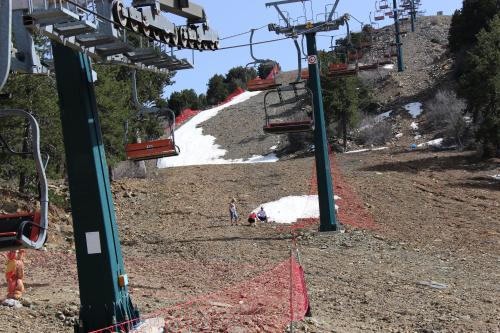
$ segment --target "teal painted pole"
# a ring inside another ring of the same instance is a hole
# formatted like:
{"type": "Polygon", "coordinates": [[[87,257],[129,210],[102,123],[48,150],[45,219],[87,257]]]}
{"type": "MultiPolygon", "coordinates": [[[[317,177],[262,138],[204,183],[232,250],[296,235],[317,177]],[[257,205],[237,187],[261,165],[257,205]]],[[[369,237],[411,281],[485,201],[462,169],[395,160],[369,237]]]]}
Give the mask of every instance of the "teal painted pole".
{"type": "Polygon", "coordinates": [[[52,45],[53,51],[67,166],[73,221],[81,306],[80,311],[80,322],[74,332],[86,332],[101,329],[118,323],[137,319],[140,315],[131,302],[126,283],[119,283],[120,279],[126,277],[118,234],[106,160],[104,150],[92,79],[92,71],[89,58],[82,53],[78,53],[65,46],[55,43],[52,45]]]}
{"type": "Polygon", "coordinates": [[[316,63],[309,62],[309,85],[313,93],[315,130],[314,134],[316,166],[320,214],[320,231],[334,231],[338,230],[335,211],[335,206],[331,172],[325,120],[323,102],[321,83],[320,79],[318,54],[316,43],[316,33],[306,33],[308,59],[316,57],[316,63]]]}
{"type": "Polygon", "coordinates": [[[399,14],[397,0],[393,0],[393,9],[395,25],[396,41],[397,52],[398,64],[398,71],[403,73],[404,69],[403,56],[403,52],[401,38],[401,34],[399,18],[399,14]]]}

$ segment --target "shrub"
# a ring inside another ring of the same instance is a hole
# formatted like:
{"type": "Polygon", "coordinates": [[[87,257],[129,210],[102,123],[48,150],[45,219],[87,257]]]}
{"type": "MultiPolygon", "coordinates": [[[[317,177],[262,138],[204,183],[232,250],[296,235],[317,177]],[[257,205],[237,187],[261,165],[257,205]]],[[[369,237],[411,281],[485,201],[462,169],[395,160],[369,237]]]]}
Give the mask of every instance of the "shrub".
{"type": "Polygon", "coordinates": [[[355,139],[358,144],[367,145],[382,145],[389,141],[392,137],[392,126],[389,122],[385,121],[380,121],[375,118],[377,117],[366,117],[362,122],[355,139]]]}
{"type": "Polygon", "coordinates": [[[448,138],[454,139],[459,147],[463,147],[463,139],[466,129],[466,122],[464,118],[464,113],[467,106],[464,100],[458,98],[455,92],[447,90],[440,90],[431,101],[427,103],[426,107],[427,111],[427,123],[431,129],[435,129],[442,130],[444,136],[448,138]]]}

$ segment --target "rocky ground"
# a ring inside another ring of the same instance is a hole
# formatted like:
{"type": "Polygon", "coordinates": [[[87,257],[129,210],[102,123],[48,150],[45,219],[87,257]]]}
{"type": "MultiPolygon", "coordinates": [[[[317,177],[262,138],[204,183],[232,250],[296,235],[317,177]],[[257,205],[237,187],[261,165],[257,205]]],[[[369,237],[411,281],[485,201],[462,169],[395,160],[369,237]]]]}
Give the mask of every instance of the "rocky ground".
{"type": "MultiPolygon", "coordinates": [[[[500,162],[496,160],[478,163],[469,153],[384,151],[339,156],[336,160],[343,171],[345,180],[351,184],[375,219],[377,229],[367,230],[349,227],[343,234],[319,234],[312,226],[299,241],[314,317],[299,325],[301,331],[318,332],[499,332],[500,291],[498,286],[500,255],[500,184],[489,175],[500,173],[500,162]]],[[[248,280],[271,269],[288,258],[290,238],[271,224],[253,228],[243,225],[232,227],[227,222],[226,205],[229,197],[237,197],[242,215],[264,202],[295,194],[307,194],[313,162],[309,157],[272,164],[213,166],[178,168],[161,171],[151,179],[121,181],[113,185],[123,248],[134,301],[145,314],[184,301],[194,295],[205,295],[248,280]]],[[[55,243],[46,252],[28,253],[26,265],[26,307],[16,310],[0,307],[0,330],[7,332],[28,332],[34,329],[57,332],[72,332],[69,326],[77,312],[78,292],[74,254],[70,244],[55,243]]]]}
{"type": "MultiPolygon", "coordinates": [[[[437,87],[444,89],[451,83],[450,74],[453,68],[453,62],[448,53],[448,33],[451,20],[451,16],[420,17],[416,24],[416,32],[412,34],[409,26],[403,26],[401,30],[409,32],[402,37],[405,71],[400,73],[396,72],[390,74],[384,70],[377,72],[366,72],[361,74],[362,78],[366,79],[375,90],[374,97],[380,104],[390,108],[403,102],[424,101],[434,93],[437,87]]],[[[375,35],[374,49],[379,48],[386,50],[389,44],[394,41],[394,27],[382,27],[375,35]]],[[[362,60],[368,62],[373,61],[374,54],[369,54],[362,60]]],[[[395,57],[393,62],[397,64],[395,57]]]]}

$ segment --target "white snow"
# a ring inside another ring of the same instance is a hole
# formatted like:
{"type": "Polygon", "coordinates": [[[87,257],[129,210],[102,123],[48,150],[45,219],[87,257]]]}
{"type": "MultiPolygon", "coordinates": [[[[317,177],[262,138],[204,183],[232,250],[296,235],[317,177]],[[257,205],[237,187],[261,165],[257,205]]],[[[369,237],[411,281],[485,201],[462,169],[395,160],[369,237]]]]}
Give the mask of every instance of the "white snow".
{"type": "Polygon", "coordinates": [[[492,178],[498,181],[500,181],[500,174],[495,175],[491,176],[492,178]]]}
{"type": "Polygon", "coordinates": [[[402,133],[397,133],[395,137],[398,138],[400,138],[404,136],[404,134],[402,133]]]}
{"type": "Polygon", "coordinates": [[[441,146],[444,140],[443,138],[439,138],[434,140],[432,140],[418,145],[416,146],[420,148],[428,146],[439,147],[441,146]]]}
{"type": "Polygon", "coordinates": [[[386,69],[387,69],[391,70],[395,68],[395,65],[393,64],[388,64],[386,65],[385,65],[381,68],[386,69]]]}
{"type": "Polygon", "coordinates": [[[379,151],[389,149],[388,147],[377,147],[379,148],[364,149],[349,151],[344,154],[350,154],[366,152],[371,151],[379,151]]]}
{"type": "Polygon", "coordinates": [[[375,119],[376,122],[379,122],[389,117],[392,111],[392,110],[386,112],[376,116],[375,119]]]}
{"type": "Polygon", "coordinates": [[[422,135],[421,134],[417,134],[414,138],[416,140],[420,139],[421,137],[422,139],[422,135]]]}
{"type": "Polygon", "coordinates": [[[419,128],[418,124],[416,122],[412,122],[410,126],[413,130],[418,130],[419,128]]]}
{"type": "MultiPolygon", "coordinates": [[[[263,207],[267,214],[269,222],[270,221],[283,224],[289,223],[293,223],[302,218],[316,218],[320,217],[318,195],[305,195],[301,196],[292,196],[284,197],[276,201],[265,203],[260,205],[252,211],[256,213],[263,207]]],[[[342,198],[335,196],[335,200],[339,200],[342,198]]],[[[334,205],[337,212],[338,210],[338,205],[334,205]]]]}
{"type": "Polygon", "coordinates": [[[269,148],[271,149],[269,150],[273,151],[277,149],[278,145],[275,145],[269,148]]]}
{"type": "Polygon", "coordinates": [[[233,98],[230,102],[202,112],[193,117],[175,132],[175,140],[181,151],[178,156],[159,159],[157,163],[158,168],[163,168],[196,165],[221,164],[258,163],[268,163],[275,162],[279,160],[275,154],[271,154],[264,156],[254,156],[244,159],[227,160],[222,158],[226,154],[226,150],[222,149],[215,142],[216,138],[212,136],[203,134],[203,129],[198,125],[217,115],[221,111],[230,106],[243,102],[261,92],[245,92],[233,98]]]}
{"type": "Polygon", "coordinates": [[[413,118],[417,118],[422,112],[422,103],[418,102],[414,102],[416,103],[412,103],[405,105],[405,109],[411,114],[413,118]]]}

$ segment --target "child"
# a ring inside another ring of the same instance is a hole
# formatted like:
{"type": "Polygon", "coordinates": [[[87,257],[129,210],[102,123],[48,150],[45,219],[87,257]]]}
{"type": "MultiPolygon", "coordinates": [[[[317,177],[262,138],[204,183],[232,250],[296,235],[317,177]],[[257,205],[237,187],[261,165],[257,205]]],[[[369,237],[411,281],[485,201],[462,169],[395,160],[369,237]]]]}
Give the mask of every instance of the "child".
{"type": "Polygon", "coordinates": [[[236,200],[233,198],[232,198],[229,204],[230,222],[231,225],[233,225],[233,222],[237,226],[238,216],[236,208],[236,200]]]}
{"type": "Polygon", "coordinates": [[[249,224],[250,222],[250,226],[254,226],[256,225],[257,215],[255,212],[253,212],[249,215],[248,220],[249,224]]]}

